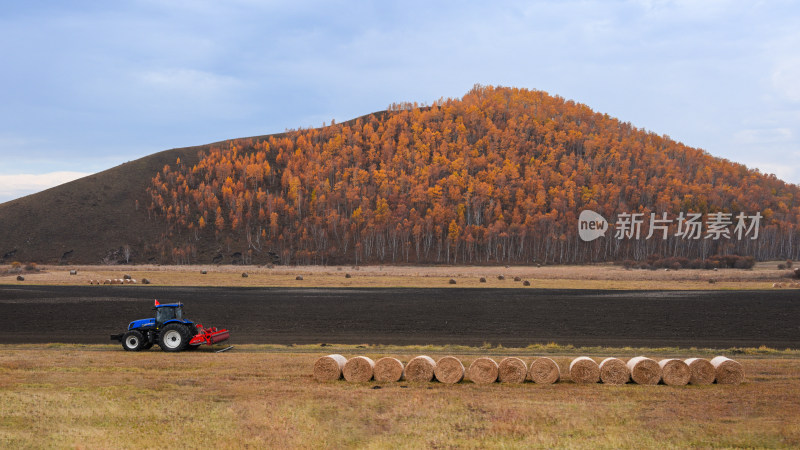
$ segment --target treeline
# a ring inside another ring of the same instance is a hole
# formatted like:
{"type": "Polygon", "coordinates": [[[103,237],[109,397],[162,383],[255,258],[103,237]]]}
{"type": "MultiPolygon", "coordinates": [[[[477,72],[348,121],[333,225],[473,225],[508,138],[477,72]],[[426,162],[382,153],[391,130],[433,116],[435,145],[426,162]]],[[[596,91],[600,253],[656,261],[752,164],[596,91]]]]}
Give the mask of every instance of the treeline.
{"type": "Polygon", "coordinates": [[[538,91],[477,86],[461,99],[440,100],[431,106],[394,105],[386,112],[318,129],[297,130],[266,138],[230,141],[202,155],[195,166],[179,162],[166,166],[152,179],[150,210],[167,221],[161,250],[176,263],[197,261],[198,247],[241,253],[243,262],[260,262],[277,254],[282,263],[317,264],[340,263],[565,263],[628,259],[640,261],[652,254],[702,260],[711,255],[741,254],[761,258],[797,259],[798,187],[655,134],[637,128],[572,101],[538,91]],[[612,220],[619,213],[643,213],[647,228],[651,212],[661,214],[730,212],[762,215],[758,239],[686,239],[675,236],[676,224],[671,224],[668,239],[615,239],[613,231],[593,242],[583,242],[577,235],[577,216],[583,208],[595,211],[612,220]]]}

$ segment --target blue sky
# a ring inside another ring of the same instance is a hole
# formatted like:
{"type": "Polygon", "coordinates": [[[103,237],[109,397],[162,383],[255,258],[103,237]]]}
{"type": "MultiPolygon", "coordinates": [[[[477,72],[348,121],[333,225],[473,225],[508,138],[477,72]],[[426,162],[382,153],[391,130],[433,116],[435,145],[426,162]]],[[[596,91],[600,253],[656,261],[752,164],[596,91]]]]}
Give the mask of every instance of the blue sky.
{"type": "Polygon", "coordinates": [[[339,121],[386,108],[391,102],[410,101],[429,103],[443,97],[461,97],[475,84],[513,86],[541,90],[586,104],[595,110],[740,163],[800,184],[800,8],[794,1],[691,1],[427,2],[377,2],[158,1],[3,1],[0,16],[0,203],[162,150],[339,121]]]}

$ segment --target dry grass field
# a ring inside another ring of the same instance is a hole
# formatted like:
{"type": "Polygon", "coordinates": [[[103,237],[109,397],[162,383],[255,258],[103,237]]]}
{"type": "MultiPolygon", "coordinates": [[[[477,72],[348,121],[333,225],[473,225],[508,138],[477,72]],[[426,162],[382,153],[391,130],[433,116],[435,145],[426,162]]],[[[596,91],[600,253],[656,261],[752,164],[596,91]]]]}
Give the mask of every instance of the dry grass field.
{"type": "MultiPolygon", "coordinates": [[[[272,448],[276,447],[323,448],[359,447],[364,448],[492,448],[565,447],[578,448],[799,447],[800,439],[800,358],[793,352],[735,356],[745,366],[746,383],[736,386],[637,386],[579,385],[569,382],[566,368],[572,356],[549,354],[559,365],[565,380],[555,385],[477,385],[467,381],[454,385],[445,384],[314,382],[310,373],[316,357],[341,350],[348,358],[361,353],[374,359],[389,354],[406,362],[421,349],[353,348],[297,348],[253,346],[238,347],[226,353],[213,353],[205,349],[190,353],[168,354],[156,350],[131,354],[112,346],[0,346],[0,448],[142,448],[167,447],[272,448]]],[[[513,352],[528,362],[543,349],[461,349],[465,365],[480,355],[497,357],[513,352]]],[[[605,350],[623,357],[633,356],[632,350],[605,350]]],[[[437,359],[448,349],[430,349],[429,354],[437,359]]],[[[653,350],[652,357],[670,352],[653,350]]],[[[695,356],[689,350],[679,356],[695,356]]]]}
{"type": "Polygon", "coordinates": [[[154,285],[163,286],[318,287],[509,287],[522,288],[522,281],[528,280],[533,288],[564,289],[669,290],[673,289],[708,290],[773,289],[774,283],[783,283],[782,288],[799,288],[800,284],[793,279],[791,270],[779,270],[776,262],[761,262],[751,270],[732,269],[706,270],[697,269],[671,270],[628,270],[620,266],[608,264],[573,266],[430,266],[278,266],[271,268],[264,266],[163,266],[147,265],[125,266],[40,266],[40,273],[24,273],[25,281],[16,281],[16,274],[7,273],[11,266],[0,266],[0,284],[86,285],[92,280],[120,279],[126,273],[139,283],[146,278],[154,285]],[[70,270],[77,270],[77,275],[69,275],[70,270]],[[487,280],[484,284],[479,281],[482,276],[487,280]],[[457,284],[448,283],[452,278],[457,284]]]}

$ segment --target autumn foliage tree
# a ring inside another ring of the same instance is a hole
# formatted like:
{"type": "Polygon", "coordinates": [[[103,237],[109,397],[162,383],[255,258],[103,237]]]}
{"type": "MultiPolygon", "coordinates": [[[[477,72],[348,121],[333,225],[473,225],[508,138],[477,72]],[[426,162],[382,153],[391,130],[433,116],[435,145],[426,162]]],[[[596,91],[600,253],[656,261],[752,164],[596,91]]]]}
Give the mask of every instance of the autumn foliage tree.
{"type": "Polygon", "coordinates": [[[319,129],[306,129],[260,138],[234,140],[213,148],[191,166],[180,162],[166,166],[152,178],[150,209],[166,222],[164,241],[176,262],[192,262],[197,256],[197,243],[212,243],[217,248],[261,261],[270,253],[279,255],[283,263],[317,264],[386,262],[397,263],[563,263],[647,258],[651,254],[693,258],[735,253],[764,258],[798,259],[800,249],[796,245],[799,214],[798,187],[655,134],[594,111],[584,105],[535,90],[476,86],[461,99],[440,100],[429,106],[395,104],[387,111],[319,129]],[[675,236],[673,224],[668,239],[617,240],[610,235],[589,243],[579,240],[575,223],[582,209],[590,209],[610,218],[621,212],[642,213],[648,221],[651,212],[675,216],[681,212],[761,212],[764,217],[758,240],[686,240],[675,236]]]}

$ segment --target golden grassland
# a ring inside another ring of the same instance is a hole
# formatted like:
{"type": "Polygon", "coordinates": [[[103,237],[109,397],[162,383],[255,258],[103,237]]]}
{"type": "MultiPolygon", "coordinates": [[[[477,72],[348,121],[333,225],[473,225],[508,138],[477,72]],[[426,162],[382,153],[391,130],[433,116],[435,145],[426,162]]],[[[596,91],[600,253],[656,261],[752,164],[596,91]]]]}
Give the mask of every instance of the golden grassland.
{"type": "Polygon", "coordinates": [[[88,285],[90,280],[120,279],[125,273],[139,282],[146,278],[155,286],[306,287],[420,287],[483,288],[523,288],[522,281],[529,280],[532,288],[564,289],[665,290],[679,289],[702,290],[729,290],[772,289],[775,283],[782,283],[782,288],[796,288],[800,287],[793,279],[791,270],[777,268],[778,262],[761,262],[751,270],[732,269],[706,270],[629,270],[617,265],[607,264],[572,266],[365,266],[360,267],[344,266],[232,266],[201,265],[181,266],[132,265],[128,266],[39,266],[40,272],[24,273],[25,281],[16,281],[16,274],[8,272],[9,266],[0,268],[0,285],[34,284],[39,285],[88,285]],[[70,270],[77,270],[77,275],[69,275],[70,270]],[[484,284],[479,281],[482,276],[487,280],[484,284]],[[304,280],[296,280],[296,276],[302,276],[304,280]],[[452,278],[457,284],[448,283],[452,278]],[[504,280],[497,279],[502,275],[504,280]]]}
{"type": "MultiPolygon", "coordinates": [[[[752,349],[733,356],[745,366],[746,382],[737,386],[639,386],[577,385],[568,380],[569,353],[592,352],[588,349],[560,348],[554,345],[524,349],[460,348],[465,366],[480,355],[498,358],[513,353],[529,362],[534,356],[546,353],[558,363],[565,380],[555,385],[477,385],[467,381],[452,386],[443,384],[315,382],[310,375],[314,360],[322,355],[339,351],[349,357],[361,354],[376,359],[390,354],[406,362],[424,350],[436,359],[454,349],[438,347],[385,347],[331,346],[327,347],[239,346],[226,353],[213,353],[209,348],[174,355],[155,350],[133,354],[108,345],[88,346],[55,344],[49,345],[0,345],[0,448],[48,447],[125,448],[181,447],[262,448],[285,447],[315,448],[344,447],[380,448],[503,447],[679,448],[690,447],[800,447],[800,355],[795,351],[752,349]]],[[[650,349],[648,356],[705,356],[711,350],[650,349]]],[[[599,349],[599,353],[631,356],[645,349],[599,349]]]]}

